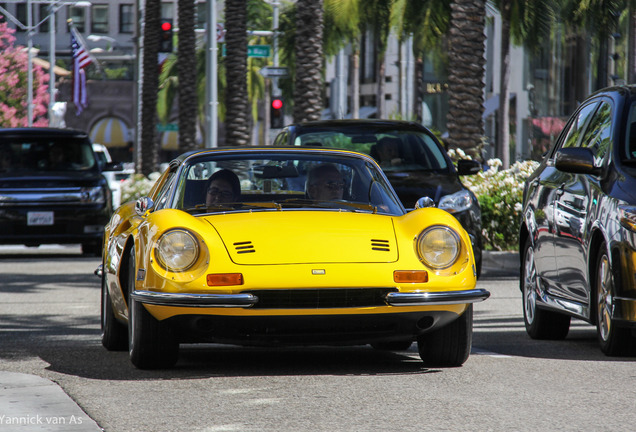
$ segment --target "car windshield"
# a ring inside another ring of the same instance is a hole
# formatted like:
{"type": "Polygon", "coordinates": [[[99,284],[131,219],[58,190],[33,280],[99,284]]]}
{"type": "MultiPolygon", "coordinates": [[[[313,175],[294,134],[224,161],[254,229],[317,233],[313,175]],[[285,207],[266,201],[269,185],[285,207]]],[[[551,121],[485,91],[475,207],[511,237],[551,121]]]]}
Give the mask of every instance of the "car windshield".
{"type": "Polygon", "coordinates": [[[402,215],[404,210],[392,189],[376,166],[363,158],[335,152],[271,152],[253,153],[242,152],[233,154],[223,153],[188,158],[181,169],[173,206],[193,213],[237,211],[318,209],[402,215]]]}
{"type": "Polygon", "coordinates": [[[344,129],[337,131],[327,129],[321,130],[311,129],[307,131],[301,131],[295,139],[294,145],[301,146],[316,146],[347,149],[368,154],[378,162],[384,171],[414,171],[419,170],[444,171],[448,170],[448,165],[442,149],[430,136],[423,132],[411,130],[385,129],[376,131],[354,128],[350,130],[344,129]]]}
{"type": "Polygon", "coordinates": [[[68,137],[4,137],[0,144],[0,175],[7,175],[53,171],[87,171],[96,167],[96,161],[91,145],[87,140],[68,137]]]}

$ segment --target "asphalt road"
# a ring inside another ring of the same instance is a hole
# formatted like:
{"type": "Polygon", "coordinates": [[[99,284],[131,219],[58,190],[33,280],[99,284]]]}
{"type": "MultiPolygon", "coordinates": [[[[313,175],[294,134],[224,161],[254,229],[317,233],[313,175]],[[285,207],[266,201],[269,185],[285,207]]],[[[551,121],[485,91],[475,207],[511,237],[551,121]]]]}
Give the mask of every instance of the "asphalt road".
{"type": "MultiPolygon", "coordinates": [[[[487,271],[478,286],[491,290],[492,298],[475,306],[473,353],[462,368],[426,369],[419,360],[415,345],[403,352],[380,352],[367,346],[349,348],[259,349],[217,345],[185,346],[176,368],[166,371],[139,371],[128,362],[127,353],[111,353],[102,348],[99,339],[99,279],[91,273],[99,263],[97,259],[80,257],[78,248],[0,249],[0,371],[27,374],[54,382],[75,401],[86,417],[107,431],[417,431],[583,430],[633,431],[636,408],[636,379],[635,358],[607,358],[598,350],[594,328],[576,320],[566,341],[534,341],[525,336],[517,278],[487,271]]],[[[3,425],[2,418],[13,413],[0,403],[0,430],[81,430],[67,424],[64,428],[3,425]]]]}

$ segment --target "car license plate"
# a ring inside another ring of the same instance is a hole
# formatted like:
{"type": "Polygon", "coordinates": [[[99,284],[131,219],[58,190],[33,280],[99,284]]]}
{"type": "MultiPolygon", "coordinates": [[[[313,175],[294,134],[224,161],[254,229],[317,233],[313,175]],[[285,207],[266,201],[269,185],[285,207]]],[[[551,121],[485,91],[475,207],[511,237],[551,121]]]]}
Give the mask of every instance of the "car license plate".
{"type": "Polygon", "coordinates": [[[27,226],[42,226],[53,225],[54,221],[54,212],[27,212],[27,226]]]}

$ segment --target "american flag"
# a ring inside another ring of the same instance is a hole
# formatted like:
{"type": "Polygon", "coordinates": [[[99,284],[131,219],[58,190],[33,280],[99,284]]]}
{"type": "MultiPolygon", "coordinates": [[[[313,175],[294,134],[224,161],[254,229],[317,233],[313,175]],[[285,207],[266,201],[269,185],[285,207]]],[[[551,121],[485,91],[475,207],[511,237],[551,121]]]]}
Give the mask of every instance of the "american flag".
{"type": "Polygon", "coordinates": [[[92,59],[86,47],[83,43],[81,37],[77,32],[75,27],[71,26],[71,46],[73,58],[73,101],[76,107],[78,116],[88,105],[88,102],[86,90],[86,76],[84,68],[91,64],[92,59]]]}

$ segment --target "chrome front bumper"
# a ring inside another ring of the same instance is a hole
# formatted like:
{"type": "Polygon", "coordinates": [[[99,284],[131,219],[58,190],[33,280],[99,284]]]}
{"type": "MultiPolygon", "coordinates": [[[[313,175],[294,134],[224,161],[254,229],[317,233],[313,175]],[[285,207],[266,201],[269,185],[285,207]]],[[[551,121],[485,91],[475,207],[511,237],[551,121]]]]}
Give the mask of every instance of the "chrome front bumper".
{"type": "MultiPolygon", "coordinates": [[[[218,308],[245,308],[253,306],[258,302],[258,297],[252,294],[245,293],[233,294],[198,294],[168,293],[140,290],[135,290],[131,295],[133,299],[144,304],[177,307],[218,308]]],[[[405,293],[391,292],[386,295],[386,303],[391,306],[417,306],[463,304],[480,302],[486,300],[490,295],[489,291],[481,289],[435,292],[405,293]]]]}

